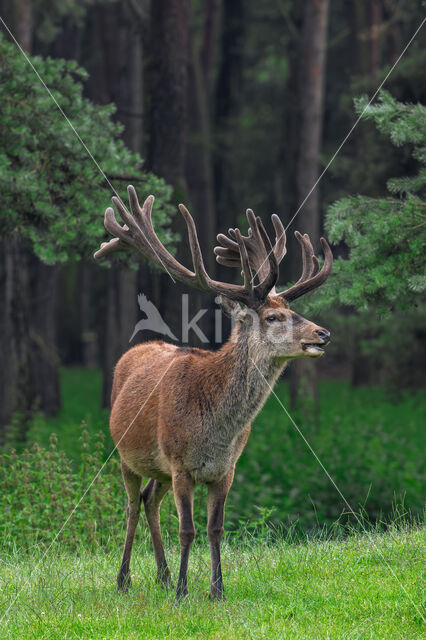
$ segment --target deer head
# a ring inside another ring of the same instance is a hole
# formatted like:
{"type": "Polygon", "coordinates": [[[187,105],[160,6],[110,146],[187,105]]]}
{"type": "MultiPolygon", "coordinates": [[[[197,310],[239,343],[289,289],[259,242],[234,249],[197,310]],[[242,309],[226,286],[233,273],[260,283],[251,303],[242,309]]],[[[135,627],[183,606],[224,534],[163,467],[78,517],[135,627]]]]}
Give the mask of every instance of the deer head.
{"type": "MultiPolygon", "coordinates": [[[[238,317],[243,325],[248,324],[255,340],[272,356],[290,358],[305,356],[316,357],[323,355],[323,347],[329,342],[330,332],[290,310],[290,302],[321,285],[328,277],[332,269],[333,257],[329,246],[325,239],[321,238],[325,259],[324,264],[321,270],[308,235],[303,235],[296,231],[295,235],[301,247],[302,253],[302,272],[298,281],[290,288],[279,293],[275,290],[275,284],[270,290],[266,299],[254,315],[252,310],[239,310],[234,307],[230,311],[238,317]]],[[[246,249],[253,277],[264,278],[268,269],[266,247],[261,239],[266,233],[259,217],[255,216],[252,210],[248,209],[246,213],[249,225],[248,235],[240,238],[246,249]]],[[[240,267],[237,229],[228,229],[228,236],[220,233],[217,238],[221,245],[214,249],[217,261],[225,266],[240,267]]],[[[280,219],[274,213],[272,220],[276,237],[273,252],[278,266],[286,254],[286,234],[280,219]]]]}
{"type": "Polygon", "coordinates": [[[279,273],[279,265],[286,253],[286,237],[284,228],[277,215],[271,216],[276,238],[273,246],[260,218],[255,216],[251,209],[247,209],[247,218],[250,226],[247,237],[242,235],[239,229],[229,229],[228,236],[220,233],[217,238],[221,245],[214,249],[217,262],[226,266],[242,269],[243,285],[224,283],[210,278],[205,268],[194,221],[186,207],[180,203],[179,208],[186,222],[194,271],[187,269],[174,258],[159,240],[153,228],[151,216],[154,198],[151,194],[140,207],[134,186],[129,186],[128,191],[131,215],[117,197],[111,198],[124,224],[120,225],[115,218],[114,211],[110,206],[105,213],[105,228],[115,237],[101,246],[94,256],[97,260],[113,252],[130,247],[140,252],[176,279],[196,288],[216,295],[225,313],[235,316],[241,331],[248,332],[250,340],[257,349],[262,349],[272,357],[288,359],[303,356],[317,357],[323,354],[322,347],[329,342],[329,332],[290,310],[290,302],[321,285],[331,273],[333,258],[331,250],[325,239],[321,238],[325,259],[321,270],[308,235],[294,232],[302,250],[302,273],[298,281],[285,291],[278,293],[275,288],[279,273]]]}

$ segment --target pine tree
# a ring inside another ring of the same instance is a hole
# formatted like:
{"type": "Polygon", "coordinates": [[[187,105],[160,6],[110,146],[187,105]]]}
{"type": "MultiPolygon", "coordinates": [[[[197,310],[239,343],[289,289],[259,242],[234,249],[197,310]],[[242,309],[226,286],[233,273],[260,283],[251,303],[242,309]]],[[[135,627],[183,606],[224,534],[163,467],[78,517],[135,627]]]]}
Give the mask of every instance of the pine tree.
{"type": "Polygon", "coordinates": [[[357,99],[355,104],[358,114],[363,112],[363,118],[374,121],[380,132],[389,137],[392,143],[398,147],[409,146],[413,161],[413,173],[409,176],[390,179],[387,183],[388,196],[380,198],[349,196],[339,200],[329,208],[325,221],[326,235],[335,244],[344,242],[349,250],[348,259],[341,258],[335,261],[333,276],[314,302],[314,306],[330,306],[339,303],[353,306],[360,310],[373,309],[379,316],[394,310],[406,310],[419,304],[426,289],[426,255],[424,249],[426,237],[426,107],[421,104],[404,104],[395,100],[389,93],[382,91],[377,103],[367,107],[368,99],[364,97],[357,99]]]}
{"type": "Polygon", "coordinates": [[[155,223],[161,238],[169,247],[173,242],[173,235],[165,228],[175,208],[170,205],[171,190],[164,181],[149,173],[143,172],[141,158],[127,148],[120,138],[122,126],[113,120],[114,105],[96,106],[83,96],[82,80],[88,75],[73,62],[31,56],[31,61],[93,156],[89,155],[67,120],[61,114],[31,67],[16,47],[0,37],[0,81],[2,88],[2,99],[0,105],[0,187],[2,195],[2,208],[0,232],[0,279],[3,283],[5,294],[0,313],[0,350],[3,358],[0,374],[0,432],[7,427],[13,413],[18,411],[25,419],[35,408],[53,414],[59,407],[58,359],[55,342],[55,309],[54,298],[56,270],[51,266],[90,257],[107,235],[103,227],[103,214],[110,201],[111,187],[105,179],[105,173],[123,198],[126,182],[114,180],[114,176],[128,174],[133,176],[141,194],[156,193],[155,223]]]}

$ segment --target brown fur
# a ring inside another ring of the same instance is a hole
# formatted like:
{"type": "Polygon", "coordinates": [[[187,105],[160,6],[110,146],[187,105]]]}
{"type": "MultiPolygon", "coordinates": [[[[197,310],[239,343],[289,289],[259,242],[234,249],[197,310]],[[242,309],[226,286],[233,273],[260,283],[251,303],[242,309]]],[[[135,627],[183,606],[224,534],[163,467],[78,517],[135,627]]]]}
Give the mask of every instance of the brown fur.
{"type": "Polygon", "coordinates": [[[129,584],[129,564],[135,529],[143,501],[153,541],[159,582],[166,585],[171,583],[161,538],[159,515],[161,500],[172,485],[180,522],[181,565],[177,587],[177,598],[187,595],[187,568],[190,547],[195,534],[192,512],[194,484],[203,483],[208,485],[208,532],[212,562],[210,596],[216,600],[224,597],[220,561],[220,540],[223,534],[224,504],[233,479],[235,465],[244,448],[250,433],[251,422],[263,405],[272,386],[289,359],[305,355],[303,343],[321,343],[318,338],[324,330],[289,310],[288,305],[282,298],[270,296],[262,307],[255,311],[234,306],[238,322],[227,343],[217,352],[177,346],[158,341],[141,344],[126,352],[116,366],[111,400],[112,404],[110,423],[111,434],[121,456],[123,475],[129,497],[128,524],[122,564],[118,578],[118,588],[126,590],[129,584]],[[142,477],[152,478],[140,495],[142,477]],[[274,327],[269,326],[268,318],[275,315],[274,327]]]}

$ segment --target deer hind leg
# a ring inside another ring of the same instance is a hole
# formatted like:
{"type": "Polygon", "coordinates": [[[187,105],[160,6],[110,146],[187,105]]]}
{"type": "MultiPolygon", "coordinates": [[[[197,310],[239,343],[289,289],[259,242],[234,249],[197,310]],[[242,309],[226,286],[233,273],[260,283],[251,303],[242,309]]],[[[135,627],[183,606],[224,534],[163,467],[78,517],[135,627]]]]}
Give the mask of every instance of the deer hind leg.
{"type": "Polygon", "coordinates": [[[121,566],[117,578],[117,587],[119,591],[127,592],[131,582],[129,568],[136,527],[139,519],[140,511],[140,491],[142,478],[132,472],[122,460],[121,465],[122,473],[124,482],[128,497],[127,518],[127,526],[126,537],[121,566]]]}
{"type": "Polygon", "coordinates": [[[161,482],[151,478],[144,488],[141,495],[144,505],[146,515],[152,539],[157,567],[157,581],[164,587],[173,587],[169,570],[165,556],[161,533],[160,522],[160,508],[162,500],[169,489],[171,485],[171,481],[161,482]]]}
{"type": "Polygon", "coordinates": [[[189,474],[183,470],[178,470],[173,473],[173,491],[179,519],[179,535],[181,552],[179,576],[176,591],[176,599],[179,600],[188,595],[187,580],[187,572],[190,549],[195,536],[195,529],[193,519],[193,504],[194,484],[189,474]]]}
{"type": "Polygon", "coordinates": [[[217,483],[208,484],[208,525],[207,530],[210,547],[211,561],[211,573],[210,598],[214,600],[224,600],[225,596],[223,584],[221,568],[220,545],[224,530],[224,508],[227,495],[232,484],[234,473],[234,468],[228,474],[217,483]]]}

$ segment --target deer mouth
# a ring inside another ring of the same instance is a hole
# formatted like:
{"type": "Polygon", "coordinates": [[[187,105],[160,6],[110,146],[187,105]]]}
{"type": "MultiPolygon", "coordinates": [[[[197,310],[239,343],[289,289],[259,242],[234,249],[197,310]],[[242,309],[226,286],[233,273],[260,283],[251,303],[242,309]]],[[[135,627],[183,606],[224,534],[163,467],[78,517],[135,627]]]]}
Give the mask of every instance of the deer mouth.
{"type": "Polygon", "coordinates": [[[313,357],[318,357],[323,355],[324,351],[323,347],[329,342],[327,341],[328,342],[314,343],[302,343],[302,349],[306,355],[313,357]]]}

